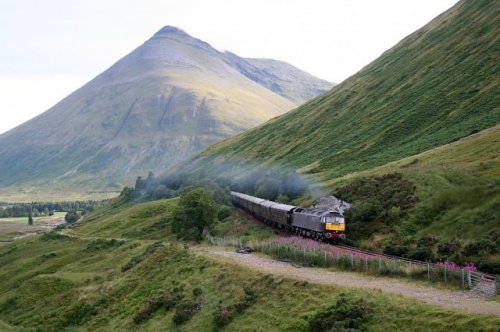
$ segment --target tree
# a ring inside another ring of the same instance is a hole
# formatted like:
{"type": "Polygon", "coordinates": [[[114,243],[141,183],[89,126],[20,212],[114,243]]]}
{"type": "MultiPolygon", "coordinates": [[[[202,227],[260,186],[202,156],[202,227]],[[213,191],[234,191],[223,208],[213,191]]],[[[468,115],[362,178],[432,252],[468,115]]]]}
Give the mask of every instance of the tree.
{"type": "Polygon", "coordinates": [[[203,229],[211,227],[217,217],[218,209],[217,205],[209,192],[202,188],[197,188],[181,195],[178,206],[173,213],[172,230],[177,233],[178,237],[187,240],[191,240],[198,241],[202,239],[203,229]]]}
{"type": "Polygon", "coordinates": [[[80,217],[79,213],[76,211],[69,211],[65,216],[65,221],[68,223],[73,223],[77,221],[80,217]]]}
{"type": "Polygon", "coordinates": [[[29,225],[33,225],[33,220],[31,212],[30,211],[28,218],[28,223],[29,225]]]}

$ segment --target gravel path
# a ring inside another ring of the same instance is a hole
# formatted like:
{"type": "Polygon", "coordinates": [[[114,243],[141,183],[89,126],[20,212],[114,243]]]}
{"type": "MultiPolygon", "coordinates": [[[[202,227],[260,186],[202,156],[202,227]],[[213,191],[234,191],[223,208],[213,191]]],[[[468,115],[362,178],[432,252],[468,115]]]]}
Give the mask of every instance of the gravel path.
{"type": "Polygon", "coordinates": [[[225,260],[265,273],[278,275],[320,284],[332,284],[349,287],[361,287],[365,288],[378,289],[388,293],[399,294],[403,296],[416,299],[427,303],[445,308],[461,310],[474,313],[487,314],[500,316],[500,303],[492,300],[488,300],[475,293],[468,291],[454,291],[440,290],[435,288],[422,286],[412,283],[398,280],[379,277],[372,277],[354,273],[344,272],[332,272],[316,268],[299,268],[291,264],[257,256],[213,249],[209,248],[198,248],[197,251],[214,256],[222,257],[225,260]]]}

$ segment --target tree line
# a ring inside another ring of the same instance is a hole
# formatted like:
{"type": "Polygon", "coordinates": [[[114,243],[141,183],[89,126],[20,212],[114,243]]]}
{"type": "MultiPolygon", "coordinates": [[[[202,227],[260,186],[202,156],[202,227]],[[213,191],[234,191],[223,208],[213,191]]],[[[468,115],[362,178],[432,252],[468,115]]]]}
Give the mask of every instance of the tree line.
{"type": "Polygon", "coordinates": [[[50,202],[15,203],[11,203],[0,206],[0,218],[17,217],[26,217],[33,216],[31,217],[48,216],[52,215],[57,211],[67,212],[72,211],[85,211],[89,212],[107,203],[109,200],[94,201],[96,200],[87,200],[85,201],[50,202]]]}

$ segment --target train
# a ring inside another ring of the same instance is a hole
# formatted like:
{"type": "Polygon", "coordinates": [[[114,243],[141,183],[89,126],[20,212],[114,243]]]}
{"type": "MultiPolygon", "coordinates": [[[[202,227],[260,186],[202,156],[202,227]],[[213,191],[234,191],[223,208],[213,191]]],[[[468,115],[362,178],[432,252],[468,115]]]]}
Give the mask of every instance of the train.
{"type": "Polygon", "coordinates": [[[231,192],[231,198],[233,205],[249,213],[261,221],[278,229],[284,230],[290,233],[319,240],[329,241],[342,240],[346,239],[345,230],[345,218],[340,212],[313,208],[305,208],[271,201],[238,192],[231,192]]]}

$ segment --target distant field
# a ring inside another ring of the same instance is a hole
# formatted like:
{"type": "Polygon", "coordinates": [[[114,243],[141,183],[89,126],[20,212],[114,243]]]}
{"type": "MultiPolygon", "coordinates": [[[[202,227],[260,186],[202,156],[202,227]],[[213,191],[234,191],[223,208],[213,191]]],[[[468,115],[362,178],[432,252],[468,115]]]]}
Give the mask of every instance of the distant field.
{"type": "Polygon", "coordinates": [[[54,216],[47,216],[37,217],[33,218],[34,225],[28,225],[28,217],[6,218],[0,218],[0,245],[8,243],[16,238],[20,236],[24,236],[36,233],[43,232],[47,231],[51,229],[51,225],[56,225],[61,223],[61,218],[64,218],[66,212],[55,212],[54,216]]]}
{"type": "MultiPolygon", "coordinates": [[[[48,221],[54,219],[58,219],[65,216],[67,212],[55,212],[53,216],[48,216],[34,217],[33,219],[35,223],[38,221],[48,221]]],[[[14,217],[10,218],[0,218],[0,223],[8,222],[11,223],[16,223],[23,224],[28,222],[28,218],[26,217],[14,217]]]]}

